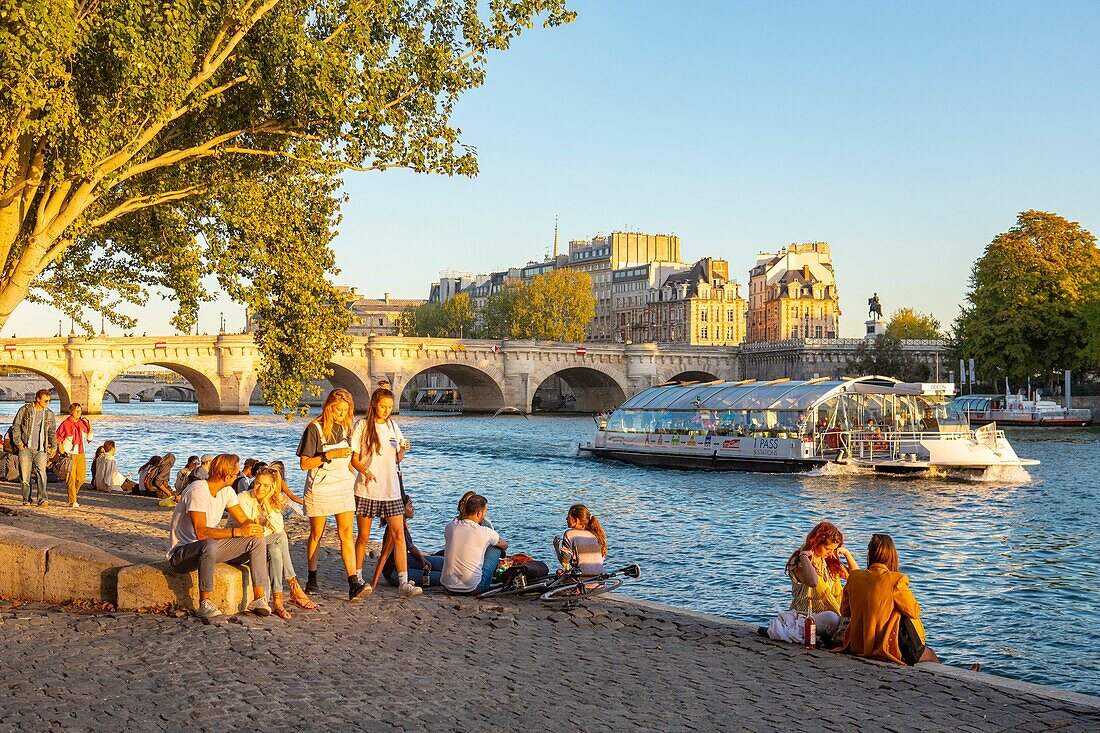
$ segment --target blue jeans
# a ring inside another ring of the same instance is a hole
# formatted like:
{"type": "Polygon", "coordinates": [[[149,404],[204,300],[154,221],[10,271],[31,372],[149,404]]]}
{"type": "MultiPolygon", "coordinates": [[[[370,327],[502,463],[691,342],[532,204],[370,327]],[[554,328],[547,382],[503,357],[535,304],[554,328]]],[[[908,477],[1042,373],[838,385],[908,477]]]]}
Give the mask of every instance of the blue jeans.
{"type": "Polygon", "coordinates": [[[273,593],[283,593],[283,582],[296,577],[289,549],[287,534],[284,532],[266,537],[269,575],[273,593]]]}
{"type": "Polygon", "coordinates": [[[483,592],[489,588],[494,574],[500,559],[503,555],[503,551],[495,545],[486,549],[483,561],[483,568],[481,581],[475,589],[471,591],[462,593],[451,593],[457,595],[471,595],[483,592]]]}
{"type": "Polygon", "coordinates": [[[31,501],[31,482],[33,469],[33,477],[37,478],[38,483],[37,494],[37,500],[39,504],[47,499],[46,464],[46,453],[42,451],[36,451],[26,447],[19,451],[19,459],[22,495],[23,501],[27,502],[31,501]]]}
{"type": "MultiPolygon", "coordinates": [[[[444,556],[432,555],[425,555],[431,566],[430,579],[432,586],[439,586],[441,582],[441,573],[444,560],[444,556]]],[[[423,570],[419,563],[412,555],[408,555],[408,580],[418,586],[423,586],[423,570]]],[[[398,578],[397,571],[395,570],[387,576],[387,582],[392,586],[398,586],[398,578]]]]}

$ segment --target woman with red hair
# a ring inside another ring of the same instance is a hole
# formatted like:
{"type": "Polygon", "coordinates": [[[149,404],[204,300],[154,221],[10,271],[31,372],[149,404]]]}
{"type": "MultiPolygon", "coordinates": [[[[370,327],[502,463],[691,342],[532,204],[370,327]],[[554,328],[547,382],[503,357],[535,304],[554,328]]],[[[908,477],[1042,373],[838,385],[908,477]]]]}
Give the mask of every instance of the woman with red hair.
{"type": "Polygon", "coordinates": [[[842,582],[848,578],[850,572],[859,569],[858,563],[843,544],[843,535],[835,525],[823,520],[809,532],[803,545],[791,555],[786,564],[786,573],[791,579],[792,601],[788,611],[772,621],[767,631],[770,638],[798,642],[803,642],[804,622],[809,615],[814,618],[818,635],[831,643],[837,638],[841,629],[841,616],[842,582]]]}

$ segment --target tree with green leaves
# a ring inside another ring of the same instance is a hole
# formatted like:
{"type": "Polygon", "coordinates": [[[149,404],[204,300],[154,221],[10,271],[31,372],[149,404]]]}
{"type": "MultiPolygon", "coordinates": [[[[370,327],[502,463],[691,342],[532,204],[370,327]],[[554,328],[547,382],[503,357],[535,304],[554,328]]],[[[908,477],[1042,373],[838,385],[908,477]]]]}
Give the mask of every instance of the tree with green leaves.
{"type": "Polygon", "coordinates": [[[442,313],[444,328],[446,335],[457,338],[472,336],[472,329],[476,319],[476,314],[473,307],[470,296],[467,292],[460,292],[442,305],[442,313]]]}
{"type": "Polygon", "coordinates": [[[899,338],[887,332],[877,336],[872,340],[866,339],[858,345],[854,354],[847,367],[849,373],[855,375],[876,375],[892,377],[905,381],[919,382],[928,380],[930,373],[929,365],[919,361],[905,351],[899,338]]]}
{"type": "Polygon", "coordinates": [[[1093,234],[1057,214],[1031,210],[1019,214],[1016,226],[994,238],[972,269],[967,302],[955,322],[953,339],[960,358],[974,358],[982,382],[999,382],[1006,377],[1018,384],[1035,377],[1046,381],[1048,392],[1060,370],[1096,365],[1100,351],[1100,255],[1093,234]]]}
{"type": "Polygon", "coordinates": [[[534,277],[527,286],[515,309],[515,321],[519,326],[519,337],[543,340],[568,341],[582,341],[585,337],[585,328],[595,315],[595,299],[592,293],[591,278],[587,272],[564,269],[558,269],[534,277]]]}
{"type": "Polygon", "coordinates": [[[507,339],[518,338],[522,331],[517,315],[517,307],[526,296],[527,285],[519,282],[506,284],[498,291],[489,295],[479,313],[479,332],[482,337],[493,339],[507,339]]]}
{"type": "Polygon", "coordinates": [[[237,0],[0,0],[0,326],[24,299],[54,305],[93,333],[89,310],[129,329],[135,322],[118,309],[123,303],[144,304],[151,288],[169,293],[179,302],[173,324],[185,333],[193,326],[200,303],[214,298],[202,285],[209,278],[258,317],[257,342],[263,358],[260,379],[267,400],[279,411],[296,405],[305,381],[326,374],[326,362],[342,341],[349,317],[328,279],[338,272],[329,245],[339,220],[341,172],[403,168],[426,173],[476,175],[475,150],[463,144],[450,118],[458,97],[483,83],[488,54],[505,49],[537,20],[554,27],[574,18],[561,0],[237,0]]]}
{"type": "Polygon", "coordinates": [[[908,307],[897,309],[893,314],[886,328],[886,332],[896,338],[904,340],[929,340],[942,338],[940,331],[940,322],[929,314],[925,314],[908,307]]]}

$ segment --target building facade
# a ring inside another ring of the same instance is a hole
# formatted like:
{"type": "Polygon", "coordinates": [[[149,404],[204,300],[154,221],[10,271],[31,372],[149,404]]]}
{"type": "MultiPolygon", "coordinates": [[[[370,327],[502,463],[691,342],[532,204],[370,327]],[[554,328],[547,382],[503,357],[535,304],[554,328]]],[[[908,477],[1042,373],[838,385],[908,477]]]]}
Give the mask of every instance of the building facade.
{"type": "Polygon", "coordinates": [[[787,339],[833,339],[837,337],[840,312],[836,283],[829,245],[823,241],[803,244],[792,244],[775,253],[761,253],[750,273],[746,341],[750,343],[771,342],[787,339]]]}
{"type": "Polygon", "coordinates": [[[740,296],[738,283],[729,279],[728,261],[714,258],[703,258],[685,271],[669,275],[660,287],[649,290],[647,307],[648,327],[647,340],[660,343],[706,346],[731,346],[743,343],[745,336],[746,301],[740,296]]]}
{"type": "Polygon", "coordinates": [[[652,262],[681,263],[679,236],[674,235],[637,233],[633,232],[614,232],[610,235],[594,237],[591,241],[574,240],[569,243],[568,266],[572,270],[588,272],[592,280],[593,295],[596,301],[595,316],[587,328],[587,339],[593,341],[611,341],[616,339],[618,323],[614,313],[612,271],[652,262]]]}
{"type": "Polygon", "coordinates": [[[350,336],[394,336],[401,335],[400,323],[402,313],[409,308],[416,308],[425,303],[424,299],[394,299],[387,291],[382,299],[374,299],[358,297],[349,303],[353,321],[347,332],[350,336]]]}
{"type": "Polygon", "coordinates": [[[625,343],[649,341],[650,321],[650,292],[659,288],[670,275],[688,270],[691,266],[680,263],[660,262],[650,262],[633,266],[612,270],[611,301],[611,315],[614,328],[614,340],[625,343]]]}

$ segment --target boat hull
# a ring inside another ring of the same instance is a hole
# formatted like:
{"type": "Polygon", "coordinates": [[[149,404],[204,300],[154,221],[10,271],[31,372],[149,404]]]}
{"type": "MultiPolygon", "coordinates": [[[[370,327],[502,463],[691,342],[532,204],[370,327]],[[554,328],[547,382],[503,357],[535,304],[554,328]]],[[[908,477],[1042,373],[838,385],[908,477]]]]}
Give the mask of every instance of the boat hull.
{"type": "Polygon", "coordinates": [[[1037,420],[1029,419],[1017,419],[1000,416],[994,418],[970,414],[970,421],[972,425],[979,426],[994,423],[1001,427],[1070,427],[1074,428],[1089,427],[1093,424],[1093,419],[1045,418],[1037,420]]]}
{"type": "Polygon", "coordinates": [[[779,473],[798,473],[816,468],[829,462],[823,459],[777,459],[707,455],[677,454],[648,451],[635,451],[619,449],[598,448],[590,445],[580,445],[579,450],[599,458],[619,461],[638,466],[691,470],[779,473]]]}

